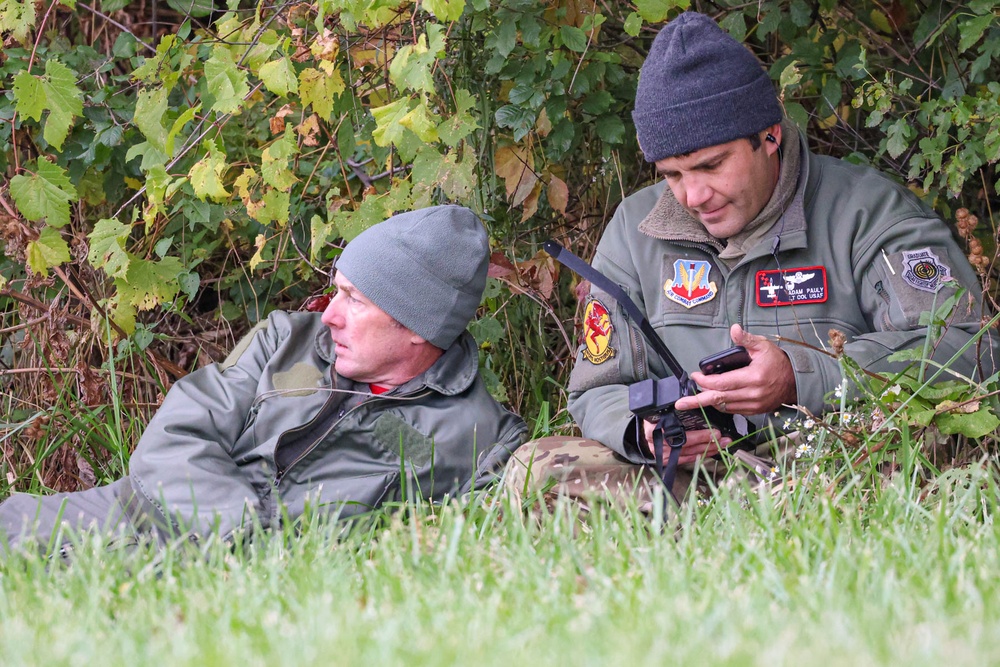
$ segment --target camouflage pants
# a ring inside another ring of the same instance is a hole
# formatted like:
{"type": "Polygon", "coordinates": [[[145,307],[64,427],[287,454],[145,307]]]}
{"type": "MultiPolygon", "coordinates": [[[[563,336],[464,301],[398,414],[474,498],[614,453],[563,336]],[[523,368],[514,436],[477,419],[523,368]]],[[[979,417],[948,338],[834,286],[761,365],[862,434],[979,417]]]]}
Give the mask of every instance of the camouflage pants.
{"type": "MultiPolygon", "coordinates": [[[[551,508],[559,498],[568,498],[584,512],[592,511],[595,503],[608,503],[622,507],[633,505],[643,513],[650,513],[656,500],[662,497],[662,483],[654,467],[634,464],[625,460],[597,441],[575,437],[553,436],[530,441],[516,450],[506,467],[504,477],[504,491],[512,501],[524,507],[525,503],[539,499],[551,508]]],[[[753,486],[772,481],[777,477],[777,468],[771,460],[750,452],[736,451],[728,464],[710,459],[696,466],[678,466],[673,487],[674,496],[682,502],[691,496],[693,483],[695,495],[707,495],[720,484],[748,483],[753,486]]]]}

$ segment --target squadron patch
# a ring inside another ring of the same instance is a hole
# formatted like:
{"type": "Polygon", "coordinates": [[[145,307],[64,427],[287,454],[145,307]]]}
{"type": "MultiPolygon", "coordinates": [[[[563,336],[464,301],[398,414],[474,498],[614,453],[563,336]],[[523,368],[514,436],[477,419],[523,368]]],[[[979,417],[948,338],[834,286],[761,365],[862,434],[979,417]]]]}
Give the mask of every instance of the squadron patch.
{"type": "Polygon", "coordinates": [[[586,308],[584,318],[584,335],[585,347],[583,351],[584,358],[594,364],[601,364],[615,356],[616,350],[610,345],[613,328],[608,310],[599,300],[591,299],[586,308]]]}
{"type": "Polygon", "coordinates": [[[939,259],[929,248],[916,251],[902,251],[903,265],[903,280],[912,287],[926,292],[935,293],[943,283],[951,279],[950,267],[942,263],[939,259]]]}
{"type": "Polygon", "coordinates": [[[674,278],[665,282],[664,287],[664,293],[671,300],[689,309],[695,306],[710,301],[716,296],[718,291],[715,283],[708,281],[712,266],[708,261],[679,259],[674,262],[674,278]]]}
{"type": "Polygon", "coordinates": [[[821,303],[827,301],[828,295],[826,269],[822,266],[757,271],[755,279],[756,289],[756,302],[758,306],[765,307],[785,306],[812,303],[821,303]]]}

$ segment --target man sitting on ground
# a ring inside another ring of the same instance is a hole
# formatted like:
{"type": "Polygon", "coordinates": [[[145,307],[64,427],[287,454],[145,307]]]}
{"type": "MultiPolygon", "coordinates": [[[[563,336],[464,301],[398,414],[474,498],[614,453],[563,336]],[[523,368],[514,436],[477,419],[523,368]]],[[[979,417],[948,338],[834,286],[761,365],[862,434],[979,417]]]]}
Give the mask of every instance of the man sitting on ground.
{"type": "Polygon", "coordinates": [[[0,506],[0,524],[10,548],[46,545],[54,531],[63,527],[63,543],[70,533],[94,527],[112,531],[127,541],[147,534],[162,542],[174,536],[216,533],[224,538],[255,525],[270,529],[301,516],[307,507],[341,517],[354,516],[408,495],[435,500],[468,492],[491,481],[523,439],[526,428],[522,420],[501,407],[488,393],[478,372],[478,349],[466,327],[475,314],[485,286],[489,252],[488,237],[480,220],[470,210],[456,206],[443,206],[399,214],[368,229],[348,244],[336,264],[336,292],[323,314],[275,312],[245,336],[225,361],[200,369],[175,383],[136,446],[126,478],[91,490],[40,497],[17,493],[0,506]]]}

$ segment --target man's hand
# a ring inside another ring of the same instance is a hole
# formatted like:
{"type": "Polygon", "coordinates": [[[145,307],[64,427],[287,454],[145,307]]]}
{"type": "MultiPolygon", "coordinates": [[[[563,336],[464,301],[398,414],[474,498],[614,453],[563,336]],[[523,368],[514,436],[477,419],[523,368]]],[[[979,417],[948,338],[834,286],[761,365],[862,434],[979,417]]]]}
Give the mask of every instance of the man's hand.
{"type": "MultiPolygon", "coordinates": [[[[686,442],[682,447],[679,462],[681,464],[693,463],[700,458],[713,456],[723,449],[731,445],[733,441],[730,437],[725,437],[717,430],[703,429],[705,430],[686,431],[686,442]]],[[[645,447],[651,456],[655,456],[653,441],[653,432],[655,424],[644,420],[645,447]]],[[[670,457],[669,445],[664,441],[664,463],[670,457]]]]}
{"type": "Polygon", "coordinates": [[[691,377],[702,390],[698,395],[681,398],[675,404],[676,410],[692,410],[704,406],[712,406],[721,411],[737,414],[750,415],[772,412],[784,404],[794,404],[797,399],[794,372],[787,354],[776,345],[765,338],[745,332],[740,325],[734,324],[730,331],[734,344],[744,346],[750,355],[751,363],[746,367],[715,375],[705,375],[699,372],[692,372],[691,377]]]}

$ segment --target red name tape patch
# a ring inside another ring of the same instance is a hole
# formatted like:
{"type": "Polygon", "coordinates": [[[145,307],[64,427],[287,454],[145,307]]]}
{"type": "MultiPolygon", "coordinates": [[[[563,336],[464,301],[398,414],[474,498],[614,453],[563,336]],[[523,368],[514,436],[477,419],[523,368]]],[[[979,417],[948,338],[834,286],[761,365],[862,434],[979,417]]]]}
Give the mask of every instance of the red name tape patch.
{"type": "Polygon", "coordinates": [[[822,266],[768,270],[756,272],[756,304],[762,307],[771,307],[826,302],[828,295],[826,269],[822,266]]]}

